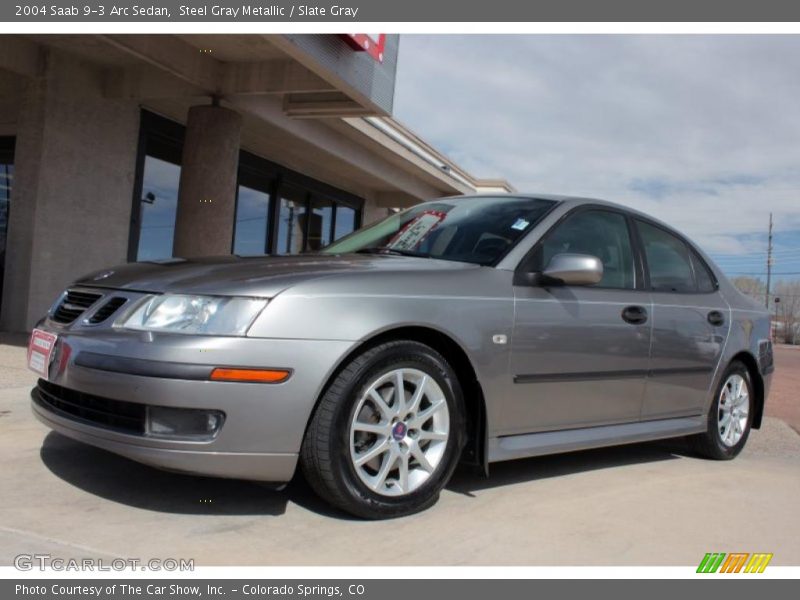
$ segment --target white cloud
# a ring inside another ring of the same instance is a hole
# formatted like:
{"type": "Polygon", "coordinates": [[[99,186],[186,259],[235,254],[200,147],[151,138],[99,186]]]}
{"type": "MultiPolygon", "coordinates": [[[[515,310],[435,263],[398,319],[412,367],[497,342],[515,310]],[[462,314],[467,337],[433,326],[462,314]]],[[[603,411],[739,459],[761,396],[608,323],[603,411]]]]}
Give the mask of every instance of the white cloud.
{"type": "Polygon", "coordinates": [[[395,115],[477,176],[506,176],[519,190],[599,197],[633,206],[675,225],[713,253],[747,254],[762,249],[763,242],[753,236],[765,233],[769,211],[774,212],[777,231],[800,231],[800,36],[406,36],[402,37],[395,115]]]}

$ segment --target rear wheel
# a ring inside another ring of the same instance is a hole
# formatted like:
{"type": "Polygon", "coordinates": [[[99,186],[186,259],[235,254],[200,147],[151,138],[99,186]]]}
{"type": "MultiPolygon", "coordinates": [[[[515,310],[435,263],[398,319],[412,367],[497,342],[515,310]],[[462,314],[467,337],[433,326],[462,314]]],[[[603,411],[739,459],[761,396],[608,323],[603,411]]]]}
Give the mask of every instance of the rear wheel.
{"type": "Polygon", "coordinates": [[[301,453],[301,467],[308,482],[320,496],[343,510],[364,518],[390,518],[414,513],[432,505],[454,470],[463,444],[463,399],[456,375],[445,359],[431,347],[412,341],[397,341],[379,345],[356,357],[339,373],[324,394],[308,428],[301,453]]]}
{"type": "Polygon", "coordinates": [[[738,455],[745,445],[750,432],[753,414],[753,388],[749,372],[744,364],[734,360],[728,367],[723,375],[708,416],[708,430],[704,433],[690,438],[694,448],[698,453],[709,458],[720,460],[729,460],[738,455]]]}

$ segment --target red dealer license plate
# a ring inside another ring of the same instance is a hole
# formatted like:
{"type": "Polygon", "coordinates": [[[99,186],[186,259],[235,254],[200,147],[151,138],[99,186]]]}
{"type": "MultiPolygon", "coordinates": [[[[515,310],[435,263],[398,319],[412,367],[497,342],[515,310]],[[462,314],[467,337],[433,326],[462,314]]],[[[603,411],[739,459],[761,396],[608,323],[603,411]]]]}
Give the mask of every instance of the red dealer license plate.
{"type": "Polygon", "coordinates": [[[34,329],[31,335],[28,348],[28,367],[46,380],[48,379],[49,367],[52,360],[57,338],[57,335],[38,329],[34,329]]]}

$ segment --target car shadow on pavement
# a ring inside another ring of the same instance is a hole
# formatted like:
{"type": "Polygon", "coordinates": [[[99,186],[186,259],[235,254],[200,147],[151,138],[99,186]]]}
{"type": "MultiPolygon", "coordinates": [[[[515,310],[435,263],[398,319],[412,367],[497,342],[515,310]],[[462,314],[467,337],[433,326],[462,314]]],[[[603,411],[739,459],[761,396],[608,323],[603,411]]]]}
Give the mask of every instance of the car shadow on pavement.
{"type": "Polygon", "coordinates": [[[167,513],[207,515],[283,515],[289,498],[286,494],[255,482],[194,476],[165,471],[147,466],[114,454],[73,440],[52,431],[45,438],[40,453],[44,465],[55,475],[64,481],[91,494],[116,502],[138,508],[167,513]]]}
{"type": "MultiPolygon", "coordinates": [[[[281,516],[290,502],[320,515],[343,520],[357,520],[332,507],[316,496],[300,475],[282,491],[254,482],[194,476],[160,470],[76,441],[51,431],[45,438],[40,453],[44,465],[58,478],[86,492],[111,501],[142,509],[166,513],[197,515],[252,515],[281,516]]],[[[607,468],[674,459],[690,453],[681,439],[592,450],[498,463],[491,466],[491,477],[487,478],[470,470],[459,469],[447,487],[449,491],[469,496],[480,490],[607,468]]]]}
{"type": "Polygon", "coordinates": [[[673,439],[587,450],[495,463],[490,465],[490,477],[485,477],[474,470],[463,469],[456,472],[447,487],[449,491],[470,496],[477,491],[526,482],[565,476],[585,472],[645,463],[666,461],[693,455],[684,438],[673,439]]]}

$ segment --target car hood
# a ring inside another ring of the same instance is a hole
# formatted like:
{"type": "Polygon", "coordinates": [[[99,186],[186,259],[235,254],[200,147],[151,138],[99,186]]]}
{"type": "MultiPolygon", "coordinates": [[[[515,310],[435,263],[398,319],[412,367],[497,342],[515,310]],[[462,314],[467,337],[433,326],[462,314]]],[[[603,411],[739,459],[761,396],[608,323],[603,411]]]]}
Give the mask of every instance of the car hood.
{"type": "Polygon", "coordinates": [[[433,259],[387,255],[305,255],[247,258],[232,256],[133,263],[91,273],[77,281],[79,285],[141,292],[234,295],[272,297],[292,286],[308,280],[341,275],[383,273],[390,271],[429,271],[433,270],[452,271],[478,268],[478,265],[433,259]]]}

